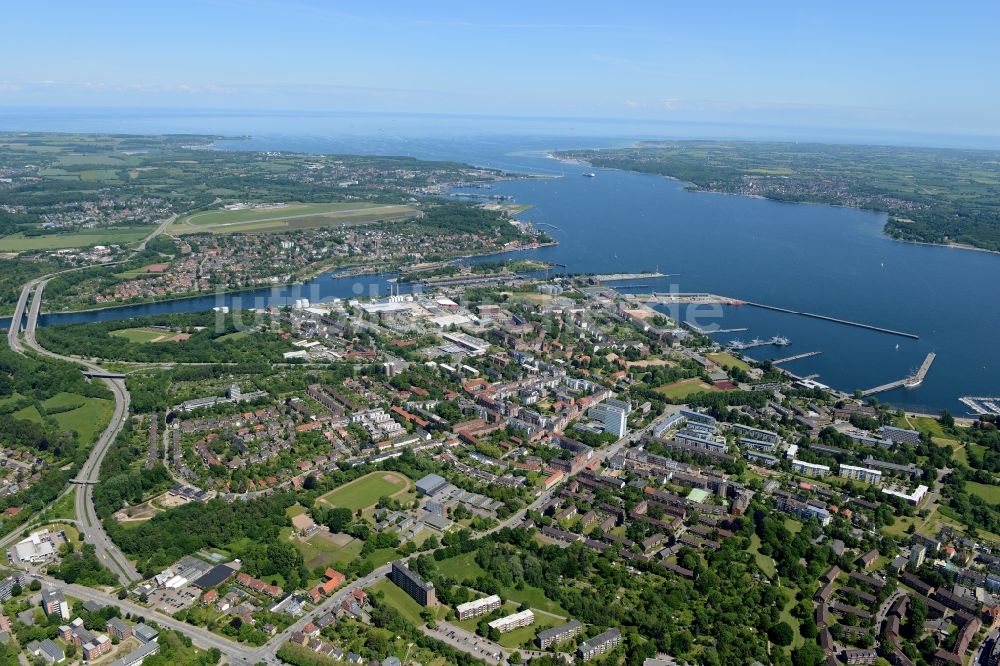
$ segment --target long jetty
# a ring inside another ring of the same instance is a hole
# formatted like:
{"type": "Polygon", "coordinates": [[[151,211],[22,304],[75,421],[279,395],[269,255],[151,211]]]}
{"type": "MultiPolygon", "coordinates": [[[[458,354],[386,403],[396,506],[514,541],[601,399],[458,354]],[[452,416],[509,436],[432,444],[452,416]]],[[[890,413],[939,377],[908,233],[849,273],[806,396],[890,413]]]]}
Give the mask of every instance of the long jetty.
{"type": "Polygon", "coordinates": [[[915,334],[859,322],[813,313],[747,301],[742,302],[747,305],[763,309],[813,318],[883,333],[914,339],[919,339],[919,336],[915,334]]]}
{"type": "Polygon", "coordinates": [[[688,322],[684,322],[699,334],[706,335],[746,332],[750,329],[745,327],[739,328],[734,328],[710,330],[698,327],[688,322]]]}
{"type": "Polygon", "coordinates": [[[795,355],[771,360],[771,364],[779,364],[786,363],[819,355],[823,353],[820,351],[814,351],[810,352],[802,353],[795,355]]]}
{"type": "Polygon", "coordinates": [[[903,387],[909,388],[913,388],[921,384],[936,357],[936,353],[932,352],[927,354],[922,364],[916,372],[902,379],[862,391],[861,394],[863,397],[903,387]]]}
{"type": "Polygon", "coordinates": [[[654,292],[649,294],[631,294],[631,297],[650,303],[665,304],[711,304],[746,305],[777,312],[802,316],[911,339],[919,339],[919,335],[907,332],[820,314],[749,301],[708,293],[660,293],[654,292]]]}
{"type": "Polygon", "coordinates": [[[639,279],[650,279],[668,277],[668,275],[657,272],[618,273],[608,274],[598,274],[591,276],[594,280],[603,282],[608,281],[619,281],[639,279]]]}

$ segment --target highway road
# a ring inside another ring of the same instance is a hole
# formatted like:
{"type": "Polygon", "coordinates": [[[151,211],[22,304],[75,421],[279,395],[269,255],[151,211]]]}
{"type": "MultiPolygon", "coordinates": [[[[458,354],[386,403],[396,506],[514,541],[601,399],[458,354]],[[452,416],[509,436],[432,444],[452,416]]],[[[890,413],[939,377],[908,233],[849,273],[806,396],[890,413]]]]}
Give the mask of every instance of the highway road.
{"type": "MultiPolygon", "coordinates": [[[[73,482],[78,486],[75,498],[75,513],[76,523],[87,543],[93,544],[98,558],[125,584],[139,580],[141,575],[109,538],[95,511],[92,498],[93,484],[98,481],[101,463],[129,416],[130,396],[122,379],[101,379],[114,395],[115,407],[111,420],[96,441],[90,454],[73,482]]],[[[34,279],[25,284],[19,297],[8,333],[8,344],[13,351],[25,354],[25,346],[37,354],[77,364],[90,371],[100,373],[106,372],[103,368],[87,360],[62,355],[48,350],[39,345],[35,337],[45,286],[55,276],[88,267],[76,267],[34,279]],[[20,328],[27,308],[27,313],[22,342],[20,328]]],[[[176,215],[161,221],[154,230],[141,241],[136,251],[141,251],[151,239],[158,235],[176,219],[176,215]]],[[[121,262],[112,262],[104,265],[110,266],[121,262]]]]}
{"type": "MultiPolygon", "coordinates": [[[[111,420],[94,445],[90,455],[73,482],[78,484],[75,507],[76,521],[87,542],[93,544],[100,560],[124,583],[140,579],[139,573],[111,542],[95,512],[92,500],[92,484],[98,480],[100,465],[110,446],[117,436],[129,415],[129,395],[122,380],[105,379],[104,382],[112,392],[115,400],[115,407],[111,420]]],[[[38,344],[35,335],[45,287],[52,275],[30,281],[23,287],[8,334],[8,343],[13,351],[23,354],[29,349],[40,355],[74,363],[94,372],[104,372],[103,368],[84,360],[72,358],[49,351],[38,344]],[[27,309],[27,319],[24,326],[23,338],[19,336],[19,324],[24,316],[27,309]]]]}

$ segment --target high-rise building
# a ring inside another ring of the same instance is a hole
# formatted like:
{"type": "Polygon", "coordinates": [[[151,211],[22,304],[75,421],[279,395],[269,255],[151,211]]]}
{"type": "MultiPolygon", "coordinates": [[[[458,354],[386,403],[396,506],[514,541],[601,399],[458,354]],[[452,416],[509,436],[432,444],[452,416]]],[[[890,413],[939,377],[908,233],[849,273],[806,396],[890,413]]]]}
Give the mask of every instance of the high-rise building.
{"type": "Polygon", "coordinates": [[[613,434],[619,439],[623,438],[627,432],[627,418],[630,408],[627,402],[612,400],[609,399],[591,408],[589,414],[593,418],[602,422],[604,431],[613,434]]]}
{"type": "Polygon", "coordinates": [[[401,588],[418,603],[424,606],[433,606],[437,605],[436,591],[432,583],[426,582],[417,574],[411,571],[403,564],[397,561],[392,564],[391,572],[389,576],[391,581],[401,588]]]}

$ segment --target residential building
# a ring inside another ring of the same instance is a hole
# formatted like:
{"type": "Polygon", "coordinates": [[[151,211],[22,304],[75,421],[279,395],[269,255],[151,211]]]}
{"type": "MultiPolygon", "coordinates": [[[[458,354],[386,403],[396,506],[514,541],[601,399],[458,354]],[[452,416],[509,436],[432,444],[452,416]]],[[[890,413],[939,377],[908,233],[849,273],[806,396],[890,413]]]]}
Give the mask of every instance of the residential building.
{"type": "Polygon", "coordinates": [[[845,649],[842,652],[842,660],[847,664],[873,664],[878,657],[877,652],[872,649],[845,649]]]}
{"type": "Polygon", "coordinates": [[[137,649],[121,658],[118,659],[111,663],[110,666],[139,666],[145,659],[158,653],[159,651],[159,646],[158,642],[151,642],[143,644],[137,649]]]}
{"type": "Polygon", "coordinates": [[[389,576],[390,580],[402,589],[417,602],[424,606],[433,606],[437,605],[436,591],[432,583],[426,582],[417,574],[411,571],[402,563],[394,561],[389,576]]]}
{"type": "Polygon", "coordinates": [[[499,608],[502,604],[500,597],[496,595],[490,595],[490,596],[461,604],[455,608],[458,619],[463,620],[470,618],[488,614],[499,608]]]}
{"type": "Polygon", "coordinates": [[[538,632],[536,639],[541,649],[546,649],[552,646],[560,644],[582,633],[584,626],[582,623],[576,620],[571,620],[567,623],[538,632]]]}
{"type": "Polygon", "coordinates": [[[111,639],[104,635],[100,635],[82,646],[84,659],[88,661],[91,661],[111,651],[113,643],[111,639]]]}
{"type": "Polygon", "coordinates": [[[535,619],[532,611],[528,609],[494,620],[489,623],[489,627],[495,629],[501,633],[506,633],[515,629],[533,624],[535,619]]]}
{"type": "Polygon", "coordinates": [[[811,463],[793,458],[791,465],[794,472],[813,477],[820,477],[828,475],[832,470],[829,466],[819,464],[811,463]]]}
{"type": "Polygon", "coordinates": [[[55,590],[46,590],[42,592],[42,608],[46,615],[58,614],[64,619],[69,619],[70,616],[69,607],[65,597],[61,591],[55,590]]]}
{"type": "Polygon", "coordinates": [[[839,470],[839,476],[843,478],[847,478],[871,484],[881,484],[882,472],[878,470],[850,465],[842,464],[839,470]]]}
{"type": "Polygon", "coordinates": [[[106,627],[106,631],[120,641],[127,639],[132,636],[132,628],[122,620],[116,617],[108,620],[106,627]]]}
{"type": "Polygon", "coordinates": [[[64,651],[56,643],[49,639],[46,639],[40,642],[32,641],[26,647],[27,651],[35,656],[40,657],[46,662],[50,664],[57,664],[62,663],[66,659],[64,651]]]}
{"type": "Polygon", "coordinates": [[[133,628],[133,634],[142,644],[156,642],[158,638],[158,632],[151,627],[143,623],[140,623],[133,628]]]}
{"type": "Polygon", "coordinates": [[[613,403],[617,403],[618,401],[607,400],[589,409],[589,415],[602,423],[604,432],[610,433],[614,435],[619,439],[623,438],[627,432],[627,417],[628,411],[623,407],[613,403]]]}
{"type": "Polygon", "coordinates": [[[610,629],[580,644],[577,651],[577,656],[585,661],[595,658],[613,650],[621,643],[622,633],[616,629],[610,629]]]}

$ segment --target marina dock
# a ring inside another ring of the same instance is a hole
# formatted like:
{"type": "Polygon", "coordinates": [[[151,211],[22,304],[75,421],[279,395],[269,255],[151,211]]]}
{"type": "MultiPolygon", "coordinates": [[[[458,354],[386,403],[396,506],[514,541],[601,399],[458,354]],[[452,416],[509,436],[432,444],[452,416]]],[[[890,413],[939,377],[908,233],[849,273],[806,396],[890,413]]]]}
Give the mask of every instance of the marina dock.
{"type": "Polygon", "coordinates": [[[775,336],[767,340],[755,339],[748,342],[744,342],[740,340],[732,340],[725,345],[730,349],[740,351],[753,348],[765,346],[777,346],[782,347],[790,345],[791,341],[787,338],[780,336],[775,336]]]}
{"type": "Polygon", "coordinates": [[[968,396],[960,397],[960,401],[972,410],[975,414],[982,415],[987,414],[1000,415],[1000,397],[968,396]]]}
{"type": "Polygon", "coordinates": [[[790,362],[815,356],[822,354],[822,351],[812,351],[782,358],[772,359],[771,363],[775,365],[790,362]]]}
{"type": "Polygon", "coordinates": [[[905,378],[862,391],[861,394],[864,397],[875,394],[892,390],[903,387],[908,388],[914,388],[921,384],[936,356],[935,352],[931,352],[926,357],[918,370],[905,378]]]}

